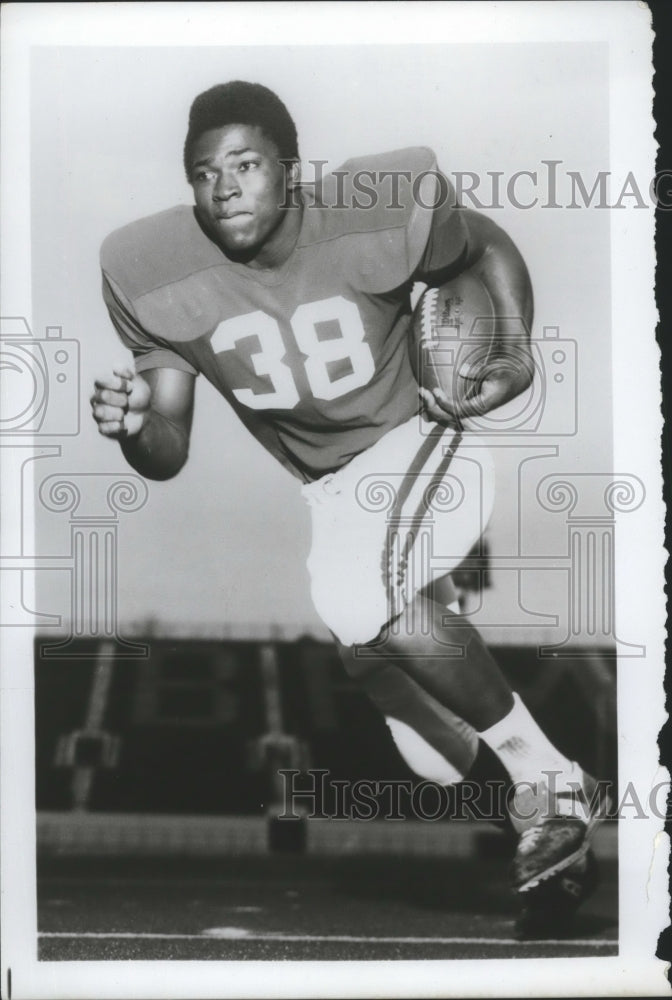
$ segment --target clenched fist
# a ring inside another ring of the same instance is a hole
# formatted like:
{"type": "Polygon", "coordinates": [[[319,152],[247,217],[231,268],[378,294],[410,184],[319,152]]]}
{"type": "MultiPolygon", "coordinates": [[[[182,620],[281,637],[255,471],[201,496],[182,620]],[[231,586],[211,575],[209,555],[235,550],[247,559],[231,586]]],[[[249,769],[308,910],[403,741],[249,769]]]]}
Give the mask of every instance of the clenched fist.
{"type": "Polygon", "coordinates": [[[93,417],[101,434],[113,439],[124,439],[138,434],[143,425],[150,406],[151,390],[147,382],[129,367],[114,369],[112,376],[96,380],[94,392],[90,399],[93,417]]]}

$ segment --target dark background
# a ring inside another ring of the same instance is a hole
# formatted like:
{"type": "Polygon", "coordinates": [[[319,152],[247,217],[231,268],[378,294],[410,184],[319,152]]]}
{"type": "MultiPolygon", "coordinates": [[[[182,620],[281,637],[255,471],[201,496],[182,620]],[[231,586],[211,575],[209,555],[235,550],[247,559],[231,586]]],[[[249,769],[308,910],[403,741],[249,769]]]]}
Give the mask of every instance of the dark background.
{"type": "MultiPolygon", "coordinates": [[[[348,678],[333,646],[310,639],[274,643],[147,639],[147,659],[112,659],[109,695],[98,734],[86,726],[96,661],[77,657],[87,653],[86,639],[71,646],[72,658],[54,659],[40,655],[41,642],[36,643],[37,810],[67,810],[73,806],[73,776],[76,768],[94,768],[86,809],[96,812],[262,815],[273,794],[272,772],[280,767],[328,769],[332,779],[359,780],[416,779],[397,751],[382,716],[348,678]],[[260,658],[270,652],[277,672],[281,725],[274,728],[294,738],[284,749],[282,739],[269,752],[260,741],[269,728],[260,658]],[[116,761],[105,761],[105,744],[117,742],[116,761]]],[[[615,690],[615,663],[608,650],[585,657],[537,660],[536,648],[504,646],[492,650],[512,685],[524,699],[553,743],[597,778],[617,781],[615,690]]],[[[323,805],[331,813],[333,801],[323,805]]]]}

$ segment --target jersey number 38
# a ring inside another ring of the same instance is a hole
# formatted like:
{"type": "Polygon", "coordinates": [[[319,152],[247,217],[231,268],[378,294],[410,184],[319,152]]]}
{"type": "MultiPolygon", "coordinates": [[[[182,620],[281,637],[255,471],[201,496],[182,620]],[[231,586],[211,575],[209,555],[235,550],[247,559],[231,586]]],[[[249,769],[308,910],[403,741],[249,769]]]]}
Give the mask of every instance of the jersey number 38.
{"type": "MultiPolygon", "coordinates": [[[[305,374],[314,398],[332,400],[367,384],[374,374],[375,364],[369,345],[365,341],[365,331],[357,305],[339,295],[298,306],[290,320],[292,332],[304,359],[305,374]],[[317,331],[317,323],[337,324],[341,336],[320,340],[317,331]],[[348,360],[349,372],[334,380],[329,375],[329,364],[348,360]]],[[[255,392],[250,388],[238,388],[231,390],[240,403],[254,409],[291,409],[299,403],[300,396],[291,368],[285,361],[286,348],[277,319],[262,311],[255,311],[221,322],[212,336],[212,347],[215,354],[236,349],[237,341],[253,336],[258,339],[260,350],[250,355],[255,374],[271,381],[271,391],[255,392]]]]}

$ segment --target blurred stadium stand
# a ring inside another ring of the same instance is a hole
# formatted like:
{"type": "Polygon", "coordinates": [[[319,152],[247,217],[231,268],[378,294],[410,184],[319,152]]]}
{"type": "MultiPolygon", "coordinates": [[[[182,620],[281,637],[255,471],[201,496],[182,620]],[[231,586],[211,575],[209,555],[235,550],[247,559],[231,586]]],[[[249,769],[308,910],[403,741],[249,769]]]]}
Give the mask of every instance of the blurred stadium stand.
{"type": "MultiPolygon", "coordinates": [[[[38,814],[38,848],[45,852],[138,850],[206,853],[217,850],[258,850],[262,845],[293,850],[305,848],[305,835],[280,823],[265,841],[264,819],[283,810],[278,768],[328,770],[330,781],[418,781],[400,757],[382,718],[345,674],[333,645],[307,637],[293,641],[167,639],[144,636],[148,656],[136,659],[115,655],[115,643],[82,640],[69,645],[69,656],[57,660],[41,655],[43,640],[36,639],[36,799],[38,814]],[[226,819],[226,837],[217,818],[226,819]]],[[[610,650],[556,660],[538,659],[535,647],[503,646],[492,650],[513,684],[559,748],[600,778],[616,782],[615,662],[610,650]]],[[[365,850],[375,841],[379,850],[410,847],[425,852],[445,850],[446,836],[434,823],[411,821],[404,823],[353,823],[346,839],[342,824],[319,823],[310,843],[341,849],[365,850]]],[[[329,815],[337,808],[328,783],[324,802],[317,801],[329,815]]],[[[451,829],[452,851],[460,851],[462,833],[451,829]]]]}

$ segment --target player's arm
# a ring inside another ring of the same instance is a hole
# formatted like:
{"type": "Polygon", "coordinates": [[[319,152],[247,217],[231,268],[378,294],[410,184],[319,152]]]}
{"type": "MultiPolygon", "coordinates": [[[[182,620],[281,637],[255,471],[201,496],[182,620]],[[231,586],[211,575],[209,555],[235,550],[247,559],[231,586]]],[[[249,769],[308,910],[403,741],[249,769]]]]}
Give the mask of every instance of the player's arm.
{"type": "Polygon", "coordinates": [[[528,270],[522,256],[513,241],[504,230],[483,214],[469,209],[463,209],[469,235],[468,250],[463,269],[470,269],[479,276],[486,286],[494,305],[496,315],[501,318],[498,324],[498,335],[504,340],[510,337],[529,346],[529,338],[533,315],[533,294],[528,270]]]}
{"type": "Polygon", "coordinates": [[[130,465],[146,478],[160,480],[173,478],[187,461],[194,402],[195,375],[187,372],[167,367],[151,369],[139,375],[130,367],[114,369],[113,375],[96,380],[93,394],[90,399],[93,417],[102,435],[119,441],[123,453],[130,465]]]}
{"type": "MultiPolygon", "coordinates": [[[[448,278],[469,269],[483,281],[492,299],[496,317],[492,361],[485,378],[481,380],[473,396],[461,404],[459,418],[485,413],[508,402],[529,387],[533,378],[534,368],[530,347],[530,333],[533,316],[533,295],[529,273],[521,254],[508,234],[485,215],[469,209],[462,209],[461,213],[467,229],[468,237],[466,250],[448,278]]],[[[446,413],[453,416],[450,403],[440,390],[430,393],[422,388],[421,393],[429,415],[436,420],[445,419],[446,413]]],[[[440,281],[447,280],[445,271],[440,281]]]]}

